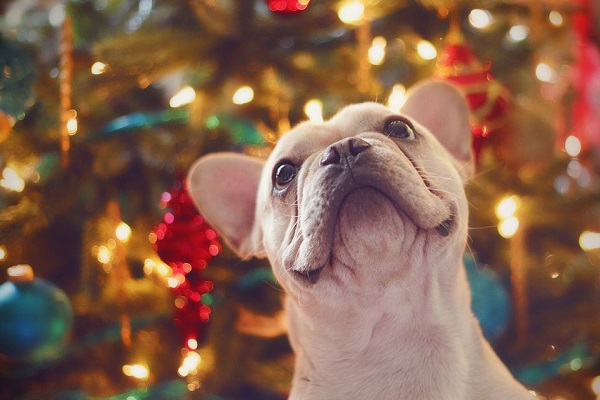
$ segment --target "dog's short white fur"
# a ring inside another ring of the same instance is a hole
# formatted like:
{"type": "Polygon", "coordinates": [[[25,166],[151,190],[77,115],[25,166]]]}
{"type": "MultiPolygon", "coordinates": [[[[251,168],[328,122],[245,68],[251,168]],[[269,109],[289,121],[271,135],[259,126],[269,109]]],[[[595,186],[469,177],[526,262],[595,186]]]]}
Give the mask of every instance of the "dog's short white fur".
{"type": "Polygon", "coordinates": [[[372,102],[346,107],[325,123],[301,123],[281,138],[266,161],[228,152],[203,157],[192,166],[188,178],[189,189],[200,211],[241,257],[268,257],[277,278],[286,292],[289,335],[296,359],[290,399],[425,400],[505,400],[533,399],[532,395],[516,381],[485,340],[470,307],[470,292],[462,261],[467,235],[468,209],[463,184],[472,172],[468,108],[463,98],[455,88],[445,83],[430,81],[415,86],[399,113],[372,102]]]}

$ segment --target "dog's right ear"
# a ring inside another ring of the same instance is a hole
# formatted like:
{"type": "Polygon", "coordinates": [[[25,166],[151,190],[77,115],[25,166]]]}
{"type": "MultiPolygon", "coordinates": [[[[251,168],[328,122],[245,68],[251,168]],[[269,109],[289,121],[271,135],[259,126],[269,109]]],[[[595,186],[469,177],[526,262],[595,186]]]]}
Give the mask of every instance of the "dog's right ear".
{"type": "Polygon", "coordinates": [[[241,258],[260,257],[264,256],[261,231],[255,224],[255,216],[257,193],[264,162],[254,157],[233,153],[214,153],[203,157],[196,161],[189,170],[187,180],[189,192],[201,214],[214,227],[224,240],[241,258]]]}

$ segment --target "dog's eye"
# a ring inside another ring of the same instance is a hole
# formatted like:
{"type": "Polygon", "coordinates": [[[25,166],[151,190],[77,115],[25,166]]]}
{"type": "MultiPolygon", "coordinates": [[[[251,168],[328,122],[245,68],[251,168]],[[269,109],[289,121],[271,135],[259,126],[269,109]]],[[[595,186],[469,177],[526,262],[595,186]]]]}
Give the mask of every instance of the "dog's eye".
{"type": "Polygon", "coordinates": [[[295,177],[297,173],[297,166],[288,161],[284,161],[277,166],[274,171],[274,184],[277,190],[281,190],[291,183],[295,177]]]}
{"type": "Polygon", "coordinates": [[[410,140],[415,138],[415,134],[413,129],[406,121],[395,119],[388,122],[385,126],[385,133],[390,137],[400,139],[408,139],[410,140]]]}

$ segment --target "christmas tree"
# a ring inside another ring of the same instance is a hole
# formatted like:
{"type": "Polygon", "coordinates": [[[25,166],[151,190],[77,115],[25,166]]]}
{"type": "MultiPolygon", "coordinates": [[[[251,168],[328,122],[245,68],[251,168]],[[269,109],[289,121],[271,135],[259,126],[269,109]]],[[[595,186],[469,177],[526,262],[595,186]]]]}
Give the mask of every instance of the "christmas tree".
{"type": "Polygon", "coordinates": [[[375,100],[398,109],[408,87],[424,79],[445,79],[462,90],[470,107],[476,174],[466,187],[470,203],[470,236],[465,260],[473,294],[473,309],[489,341],[517,379],[544,399],[597,399],[600,395],[600,60],[600,2],[596,0],[457,1],[453,0],[226,0],[80,0],[35,2],[14,0],[0,6],[0,399],[285,399],[289,389],[293,363],[281,301],[283,294],[265,261],[236,259],[193,206],[186,190],[185,173],[196,158],[215,151],[235,151],[266,158],[277,139],[299,121],[328,118],[346,104],[375,100]]]}

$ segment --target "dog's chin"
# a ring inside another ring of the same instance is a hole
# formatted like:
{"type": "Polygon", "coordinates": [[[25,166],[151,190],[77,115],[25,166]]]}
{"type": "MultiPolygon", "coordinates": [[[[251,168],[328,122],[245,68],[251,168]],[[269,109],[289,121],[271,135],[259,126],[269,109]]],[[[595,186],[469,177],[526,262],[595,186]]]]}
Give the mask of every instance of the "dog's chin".
{"type": "Polygon", "coordinates": [[[418,228],[395,203],[385,194],[375,189],[369,188],[359,188],[349,193],[341,204],[334,233],[332,252],[333,258],[348,266],[366,266],[386,263],[390,261],[402,259],[403,243],[413,239],[417,233],[418,228]]]}

